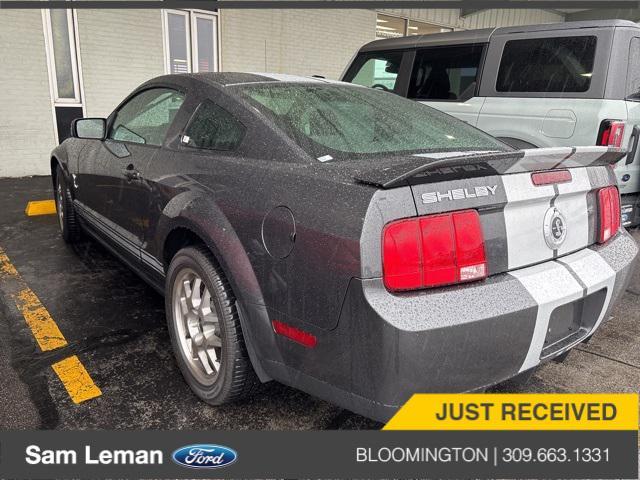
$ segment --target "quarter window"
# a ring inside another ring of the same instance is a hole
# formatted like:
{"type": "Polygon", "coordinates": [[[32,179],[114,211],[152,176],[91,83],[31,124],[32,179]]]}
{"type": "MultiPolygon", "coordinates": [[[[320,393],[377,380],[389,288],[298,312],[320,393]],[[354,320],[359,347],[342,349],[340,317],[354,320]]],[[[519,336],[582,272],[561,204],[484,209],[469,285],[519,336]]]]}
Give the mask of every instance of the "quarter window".
{"type": "Polygon", "coordinates": [[[109,137],[115,140],[158,146],[162,145],[168,130],[184,100],[184,95],[171,89],[156,88],[144,91],[131,99],[116,113],[116,117],[111,129],[109,137]]]}
{"type": "Polygon", "coordinates": [[[182,142],[190,147],[214,150],[235,150],[241,142],[245,133],[245,127],[228,112],[222,108],[208,101],[204,101],[197,109],[189,123],[182,138],[182,142]]]}
{"type": "Polygon", "coordinates": [[[345,77],[345,81],[364,86],[376,88],[383,90],[393,91],[395,87],[403,55],[403,52],[393,52],[391,53],[384,53],[368,54],[358,57],[345,77]]]}
{"type": "Polygon", "coordinates": [[[577,36],[549,38],[527,39],[508,41],[505,46],[498,74],[496,90],[500,92],[586,92],[590,87],[594,64],[597,40],[596,36],[577,36]]]}
{"type": "Polygon", "coordinates": [[[631,42],[629,54],[629,62],[627,84],[627,98],[635,100],[640,100],[640,37],[634,37],[631,42]]]}
{"type": "Polygon", "coordinates": [[[420,50],[417,52],[409,88],[408,97],[419,100],[450,100],[465,101],[471,98],[475,93],[478,71],[484,46],[480,45],[467,45],[463,46],[441,47],[420,50]]]}

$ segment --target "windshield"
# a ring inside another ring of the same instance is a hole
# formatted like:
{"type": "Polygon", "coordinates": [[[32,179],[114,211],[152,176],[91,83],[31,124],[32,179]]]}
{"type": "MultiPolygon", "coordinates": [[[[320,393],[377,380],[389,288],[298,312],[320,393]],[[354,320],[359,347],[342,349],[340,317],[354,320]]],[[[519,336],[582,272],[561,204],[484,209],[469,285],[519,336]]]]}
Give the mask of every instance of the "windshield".
{"type": "Polygon", "coordinates": [[[252,105],[269,117],[304,150],[318,160],[325,161],[443,151],[497,150],[502,151],[510,149],[505,144],[457,119],[419,103],[382,91],[353,86],[322,84],[271,83],[238,86],[238,89],[252,105]]]}

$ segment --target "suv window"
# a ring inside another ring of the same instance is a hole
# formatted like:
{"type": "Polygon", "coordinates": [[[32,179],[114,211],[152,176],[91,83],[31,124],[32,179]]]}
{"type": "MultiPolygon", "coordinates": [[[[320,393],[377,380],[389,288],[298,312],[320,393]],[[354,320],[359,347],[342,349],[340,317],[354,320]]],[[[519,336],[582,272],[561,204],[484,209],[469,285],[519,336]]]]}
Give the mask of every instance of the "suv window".
{"type": "Polygon", "coordinates": [[[640,37],[634,37],[631,41],[629,55],[629,63],[627,81],[627,88],[626,90],[627,98],[635,100],[640,100],[640,37]]]}
{"type": "Polygon", "coordinates": [[[345,76],[344,81],[364,86],[382,89],[388,91],[394,91],[403,56],[403,52],[391,52],[389,53],[383,53],[367,54],[359,56],[354,62],[345,76]]]}
{"type": "Polygon", "coordinates": [[[228,112],[221,107],[209,101],[205,101],[199,105],[188,124],[185,131],[182,141],[190,147],[214,150],[233,150],[237,148],[243,139],[245,132],[245,127],[228,112]]]}
{"type": "Polygon", "coordinates": [[[167,132],[176,114],[184,100],[184,95],[174,90],[163,88],[153,88],[142,92],[134,97],[118,110],[108,137],[115,140],[158,146],[162,145],[167,132]]]}
{"type": "Polygon", "coordinates": [[[408,97],[417,100],[450,100],[465,101],[471,98],[475,94],[478,71],[482,56],[483,49],[482,45],[458,46],[430,48],[417,51],[409,87],[408,97]]]}
{"type": "Polygon", "coordinates": [[[593,36],[576,36],[570,37],[545,38],[514,40],[506,42],[499,69],[496,88],[497,92],[586,92],[590,87],[596,49],[597,37],[593,36]]]}

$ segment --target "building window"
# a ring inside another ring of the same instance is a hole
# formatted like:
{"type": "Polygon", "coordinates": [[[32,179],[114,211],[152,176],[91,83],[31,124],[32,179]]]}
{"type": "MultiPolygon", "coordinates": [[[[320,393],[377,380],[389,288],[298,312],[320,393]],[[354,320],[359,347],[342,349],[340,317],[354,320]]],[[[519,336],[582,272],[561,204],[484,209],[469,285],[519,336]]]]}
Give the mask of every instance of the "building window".
{"type": "Polygon", "coordinates": [[[79,80],[73,10],[45,10],[45,21],[47,41],[47,52],[53,78],[54,102],[59,103],[68,103],[81,104],[81,99],[79,90],[79,80]]]}
{"type": "Polygon", "coordinates": [[[378,14],[376,22],[376,37],[377,39],[401,37],[406,35],[406,19],[386,15],[378,14]]]}
{"type": "Polygon", "coordinates": [[[427,23],[409,20],[408,29],[408,35],[421,35],[439,33],[448,32],[453,31],[453,29],[427,23]]]}
{"type": "Polygon", "coordinates": [[[165,72],[173,74],[195,72],[207,72],[218,71],[218,18],[217,13],[180,10],[163,10],[164,37],[165,51],[165,72]]]}
{"type": "Polygon", "coordinates": [[[421,35],[439,33],[453,31],[453,28],[412,20],[405,18],[382,14],[378,14],[376,22],[376,39],[395,38],[410,35],[421,35]]]}
{"type": "Polygon", "coordinates": [[[71,9],[54,9],[50,10],[42,10],[46,54],[56,140],[60,143],[70,136],[70,126],[73,120],[84,116],[81,67],[78,51],[77,26],[75,11],[71,9]]]}

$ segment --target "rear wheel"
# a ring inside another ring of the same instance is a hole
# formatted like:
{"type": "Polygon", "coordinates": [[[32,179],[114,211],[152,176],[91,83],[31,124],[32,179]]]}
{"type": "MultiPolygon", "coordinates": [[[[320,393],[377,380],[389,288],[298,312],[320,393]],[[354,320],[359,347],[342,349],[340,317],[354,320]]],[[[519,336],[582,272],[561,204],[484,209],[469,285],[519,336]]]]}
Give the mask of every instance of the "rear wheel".
{"type": "Polygon", "coordinates": [[[223,273],[208,250],[203,247],[188,247],[179,251],[172,260],[166,278],[165,305],[169,331],[177,363],[185,379],[196,395],[206,402],[215,405],[237,400],[253,392],[259,383],[249,360],[242,333],[234,295],[223,273]]]}
{"type": "Polygon", "coordinates": [[[62,169],[58,166],[56,170],[55,198],[56,210],[61,233],[64,240],[68,243],[73,243],[80,239],[81,232],[70,191],[66,183],[62,169]]]}

